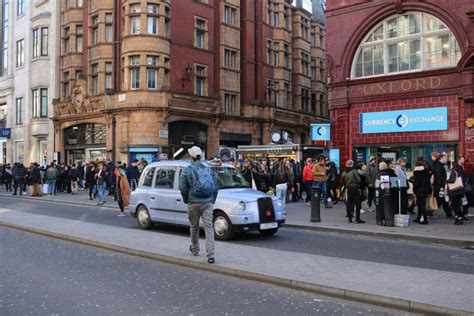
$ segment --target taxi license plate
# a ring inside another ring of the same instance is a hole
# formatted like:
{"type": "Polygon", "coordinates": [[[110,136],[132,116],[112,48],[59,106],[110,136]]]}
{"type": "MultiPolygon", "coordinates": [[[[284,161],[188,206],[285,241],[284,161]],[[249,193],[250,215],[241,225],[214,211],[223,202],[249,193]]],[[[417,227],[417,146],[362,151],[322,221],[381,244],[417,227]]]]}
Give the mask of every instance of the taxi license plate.
{"type": "Polygon", "coordinates": [[[278,227],[278,223],[274,222],[270,223],[264,223],[260,224],[260,230],[262,230],[276,228],[278,227]]]}

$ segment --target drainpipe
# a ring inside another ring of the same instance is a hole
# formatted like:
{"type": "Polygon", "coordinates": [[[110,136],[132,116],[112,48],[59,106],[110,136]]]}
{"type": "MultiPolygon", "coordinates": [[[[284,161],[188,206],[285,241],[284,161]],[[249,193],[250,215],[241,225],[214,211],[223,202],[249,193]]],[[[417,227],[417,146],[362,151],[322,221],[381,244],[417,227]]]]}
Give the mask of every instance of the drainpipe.
{"type": "Polygon", "coordinates": [[[116,160],[116,119],[115,115],[113,115],[112,120],[112,160],[115,164],[116,160]]]}
{"type": "Polygon", "coordinates": [[[121,6],[121,0],[115,0],[113,3],[114,19],[115,23],[114,24],[115,28],[114,29],[114,39],[113,50],[114,72],[114,77],[113,75],[114,80],[113,84],[115,93],[120,91],[121,71],[121,55],[120,57],[121,49],[121,31],[122,27],[121,6]]]}
{"type": "Polygon", "coordinates": [[[258,100],[258,88],[259,84],[258,71],[258,26],[257,22],[258,16],[258,0],[254,0],[254,77],[255,83],[254,88],[255,100],[258,100]]]}
{"type": "MultiPolygon", "coordinates": [[[[258,68],[258,0],[254,0],[254,84],[254,92],[255,100],[258,100],[259,85],[258,68]]],[[[259,126],[259,139],[260,145],[263,145],[263,123],[260,119],[259,126]]]]}

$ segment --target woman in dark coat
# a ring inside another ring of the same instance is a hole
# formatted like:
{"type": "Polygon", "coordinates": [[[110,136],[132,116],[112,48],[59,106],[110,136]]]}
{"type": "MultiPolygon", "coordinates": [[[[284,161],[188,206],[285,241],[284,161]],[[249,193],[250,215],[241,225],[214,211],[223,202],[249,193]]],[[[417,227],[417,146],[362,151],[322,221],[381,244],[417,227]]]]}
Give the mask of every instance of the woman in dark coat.
{"type": "Polygon", "coordinates": [[[6,192],[11,192],[12,190],[12,178],[13,180],[12,173],[12,169],[10,165],[11,164],[7,164],[4,170],[4,182],[6,190],[6,192]]]}
{"type": "Polygon", "coordinates": [[[120,217],[126,216],[124,211],[125,207],[128,207],[130,200],[131,191],[126,174],[126,172],[124,168],[120,166],[114,169],[114,173],[116,181],[116,191],[118,204],[121,212],[117,215],[120,217]]]}
{"type": "Polygon", "coordinates": [[[33,185],[33,189],[32,196],[42,196],[42,185],[41,187],[42,181],[41,172],[38,165],[36,163],[32,164],[31,163],[30,172],[30,185],[33,185]]]}
{"type": "Polygon", "coordinates": [[[327,179],[328,187],[328,193],[330,197],[334,204],[337,204],[337,193],[338,179],[338,175],[336,166],[334,162],[330,162],[330,168],[328,172],[328,181],[327,179]]]}
{"type": "Polygon", "coordinates": [[[431,184],[430,180],[431,176],[429,169],[426,165],[424,161],[419,161],[416,165],[413,175],[413,191],[416,198],[416,204],[418,208],[417,218],[413,221],[420,224],[427,225],[428,223],[428,218],[426,210],[426,199],[431,195],[432,191],[431,184]]]}
{"type": "Polygon", "coordinates": [[[87,167],[85,176],[86,180],[86,185],[89,189],[89,199],[92,200],[96,190],[95,179],[95,168],[93,164],[92,164],[87,167]]]}
{"type": "Polygon", "coordinates": [[[24,191],[25,180],[26,174],[26,170],[23,164],[21,163],[15,163],[17,164],[13,167],[12,174],[14,182],[14,191],[13,195],[17,195],[17,191],[19,187],[20,191],[19,193],[21,197],[22,196],[24,191]]]}
{"type": "MultiPolygon", "coordinates": [[[[454,191],[448,190],[448,194],[451,201],[451,206],[455,213],[455,220],[454,225],[463,225],[463,214],[462,199],[464,195],[464,188],[459,189],[454,191]]],[[[455,183],[456,179],[460,177],[460,166],[456,160],[453,164],[453,168],[451,172],[450,176],[446,183],[455,183]]]]}

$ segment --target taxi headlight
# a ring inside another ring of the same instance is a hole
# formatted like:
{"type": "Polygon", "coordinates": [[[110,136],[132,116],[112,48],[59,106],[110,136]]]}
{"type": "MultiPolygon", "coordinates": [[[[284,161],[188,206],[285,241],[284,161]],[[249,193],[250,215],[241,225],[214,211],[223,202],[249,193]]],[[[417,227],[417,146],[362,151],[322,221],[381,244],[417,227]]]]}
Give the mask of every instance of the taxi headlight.
{"type": "Polygon", "coordinates": [[[239,204],[239,208],[241,211],[245,211],[246,207],[246,203],[242,201],[240,201],[239,204]]]}

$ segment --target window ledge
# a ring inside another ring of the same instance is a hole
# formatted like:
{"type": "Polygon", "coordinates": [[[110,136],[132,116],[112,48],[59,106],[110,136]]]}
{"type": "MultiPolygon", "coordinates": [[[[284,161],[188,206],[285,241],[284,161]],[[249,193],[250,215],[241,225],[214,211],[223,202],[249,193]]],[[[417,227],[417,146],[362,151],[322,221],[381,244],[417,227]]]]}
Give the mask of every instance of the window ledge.
{"type": "Polygon", "coordinates": [[[33,62],[43,60],[49,60],[49,56],[39,56],[41,57],[36,57],[32,58],[31,62],[32,61],[33,62]]]}
{"type": "Polygon", "coordinates": [[[39,7],[44,4],[50,1],[48,0],[38,0],[37,2],[36,0],[35,7],[39,7]]]}

